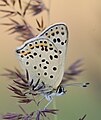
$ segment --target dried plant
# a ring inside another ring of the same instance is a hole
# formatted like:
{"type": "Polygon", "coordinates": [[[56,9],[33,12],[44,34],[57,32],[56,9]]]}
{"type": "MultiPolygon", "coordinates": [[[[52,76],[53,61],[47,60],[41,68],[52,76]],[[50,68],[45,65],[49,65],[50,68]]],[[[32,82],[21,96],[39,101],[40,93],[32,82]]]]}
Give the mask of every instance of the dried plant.
{"type": "MultiPolygon", "coordinates": [[[[5,14],[1,17],[5,18],[6,17],[9,19],[10,23],[1,23],[1,25],[5,25],[9,27],[10,28],[6,31],[10,32],[10,34],[16,33],[18,34],[16,38],[19,41],[24,42],[29,39],[34,37],[38,34],[37,33],[33,33],[34,29],[34,28],[27,23],[25,19],[25,17],[28,11],[30,11],[33,16],[39,14],[44,10],[48,10],[47,11],[49,10],[46,8],[44,3],[40,0],[29,0],[29,1],[23,9],[23,6],[22,5],[24,1],[22,0],[18,0],[19,6],[19,7],[21,11],[19,11],[15,8],[15,4],[17,4],[16,0],[9,0],[11,1],[5,0],[1,0],[2,4],[1,2],[0,6],[3,7],[7,6],[11,9],[9,10],[1,9],[0,12],[2,12],[5,14]],[[21,19],[22,23],[17,21],[18,20],[14,20],[14,17],[17,16],[21,19]],[[35,4],[32,3],[34,2],[35,4]]],[[[41,20],[41,24],[37,19],[36,21],[38,26],[37,29],[38,31],[42,31],[45,27],[44,28],[43,17],[41,20]]]]}
{"type": "Polygon", "coordinates": [[[48,7],[47,9],[46,7],[42,0],[32,0],[32,1],[29,6],[29,10],[31,11],[32,15],[36,15],[43,11],[44,10],[49,11],[48,7]]]}
{"type": "Polygon", "coordinates": [[[43,119],[44,117],[49,119],[47,115],[45,114],[50,114],[50,113],[54,115],[55,114],[56,114],[58,110],[51,109],[39,110],[38,110],[34,112],[32,112],[29,114],[20,106],[19,106],[21,110],[22,110],[24,114],[10,113],[8,113],[2,116],[3,119],[12,120],[33,120],[34,118],[34,113],[36,115],[35,120],[40,120],[41,116],[43,119]]]}
{"type": "MultiPolygon", "coordinates": [[[[26,71],[26,76],[21,73],[16,67],[15,70],[5,69],[6,71],[7,72],[1,75],[4,76],[5,76],[10,79],[14,81],[13,82],[12,85],[9,85],[8,89],[14,93],[15,95],[11,96],[17,98],[19,103],[29,104],[29,103],[33,102],[37,105],[39,104],[35,101],[39,101],[37,100],[36,99],[39,94],[39,92],[43,87],[44,86],[40,86],[40,88],[36,89],[31,88],[34,87],[30,84],[28,82],[27,72],[26,71]]],[[[32,112],[29,114],[26,113],[25,111],[26,115],[25,113],[24,115],[16,113],[8,113],[2,116],[3,119],[9,119],[7,120],[11,119],[9,120],[14,119],[19,119],[19,120],[23,118],[25,120],[29,120],[30,117],[30,120],[33,119],[34,115],[36,115],[36,120],[40,120],[40,117],[48,117],[47,114],[48,113],[55,114],[59,111],[56,109],[44,109],[40,110],[39,108],[39,110],[32,112]]],[[[83,70],[79,67],[81,67],[81,60],[77,60],[77,61],[73,63],[73,64],[69,66],[69,68],[65,71],[63,79],[61,83],[62,84],[67,84],[67,82],[72,80],[73,81],[77,79],[75,77],[80,74],[83,70]]],[[[85,117],[78,119],[81,120],[85,120],[83,119],[87,116],[83,116],[85,117]]],[[[21,105],[20,108],[22,108],[21,105]]],[[[24,111],[24,109],[22,110],[24,111]]]]}
{"type": "MultiPolygon", "coordinates": [[[[49,9],[47,8],[42,0],[30,0],[25,3],[26,4],[23,8],[24,0],[1,0],[0,7],[3,9],[0,9],[0,13],[1,12],[5,14],[1,17],[4,19],[4,18],[8,18],[10,22],[11,23],[3,23],[0,25],[4,25],[9,27],[9,29],[7,31],[11,34],[17,33],[16,41],[17,40],[23,42],[24,42],[29,39],[34,37],[37,36],[37,33],[33,33],[34,29],[34,28],[27,23],[25,19],[25,17],[29,11],[33,16],[34,16],[41,13],[44,9],[45,10],[49,13],[49,9]],[[14,19],[16,15],[17,16],[21,19],[22,22],[18,22],[18,21],[14,19]],[[20,11],[16,9],[16,4],[20,5],[19,6],[20,11]],[[3,8],[7,7],[11,10],[6,10],[3,8]]],[[[40,85],[40,86],[36,88],[37,85],[39,81],[38,81],[34,87],[31,83],[29,85],[28,78],[28,73],[26,70],[26,75],[25,75],[22,73],[16,68],[13,70],[12,70],[5,68],[5,72],[6,71],[2,76],[6,76],[8,78],[13,81],[8,87],[9,90],[15,94],[11,97],[17,98],[19,103],[29,104],[29,103],[33,102],[37,105],[39,104],[36,96],[39,96],[41,91],[43,90],[43,85],[40,85]]],[[[33,111],[29,113],[24,110],[20,104],[19,107],[22,110],[23,114],[17,113],[6,113],[5,115],[1,115],[1,119],[12,120],[39,120],[43,119],[44,120],[45,118],[49,119],[48,116],[48,114],[57,114],[58,110],[59,109],[40,109],[33,111]]],[[[77,76],[84,70],[80,68],[82,64],[81,60],[77,60],[71,65],[69,67],[64,73],[63,80],[62,78],[61,85],[68,86],[68,81],[75,81],[77,76]]],[[[38,19],[36,19],[37,27],[36,29],[40,32],[44,30],[45,28],[44,21],[42,17],[40,23],[38,19]]],[[[79,119],[80,120],[84,120],[86,116],[86,115],[79,119]]],[[[85,85],[82,86],[85,87],[89,84],[88,83],[85,85]]]]}

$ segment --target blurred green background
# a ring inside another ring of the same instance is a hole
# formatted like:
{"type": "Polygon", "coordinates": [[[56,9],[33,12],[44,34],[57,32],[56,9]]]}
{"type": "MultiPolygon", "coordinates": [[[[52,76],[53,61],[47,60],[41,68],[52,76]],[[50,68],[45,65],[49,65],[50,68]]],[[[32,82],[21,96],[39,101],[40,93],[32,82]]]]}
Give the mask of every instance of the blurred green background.
{"type": "MultiPolygon", "coordinates": [[[[77,1],[71,0],[44,0],[45,3],[48,8],[48,2],[51,1],[50,23],[50,24],[58,22],[65,22],[69,28],[69,39],[68,52],[66,64],[66,68],[77,59],[82,58],[84,63],[82,67],[83,67],[85,71],[77,78],[79,82],[86,81],[90,82],[90,86],[89,87],[85,89],[86,88],[83,89],[79,87],[71,87],[67,88],[68,93],[63,96],[55,98],[57,108],[60,109],[58,116],[58,120],[79,120],[79,118],[86,114],[87,114],[87,118],[86,116],[85,120],[101,120],[101,0],[75,0],[77,1]]],[[[20,46],[20,42],[16,41],[15,39],[16,35],[8,35],[8,31],[7,33],[6,30],[8,27],[4,26],[0,26],[0,74],[5,72],[4,68],[14,69],[14,67],[20,68],[20,67],[16,58],[15,51],[16,46],[20,46]]],[[[9,97],[13,94],[7,89],[8,84],[12,83],[5,77],[1,77],[0,75],[0,113],[13,112],[21,112],[21,110],[19,109],[17,101],[13,98],[9,97]]],[[[35,18],[39,18],[39,21],[42,15],[44,19],[44,22],[47,26],[47,14],[44,10],[40,15],[33,17],[30,15],[26,16],[27,21],[35,27],[36,27],[35,18]]],[[[0,23],[7,22],[8,22],[8,19],[6,19],[0,18],[0,19],[0,23]]],[[[33,105],[29,105],[29,109],[34,110],[33,105]]],[[[0,12],[0,17],[3,15],[0,12]]]]}

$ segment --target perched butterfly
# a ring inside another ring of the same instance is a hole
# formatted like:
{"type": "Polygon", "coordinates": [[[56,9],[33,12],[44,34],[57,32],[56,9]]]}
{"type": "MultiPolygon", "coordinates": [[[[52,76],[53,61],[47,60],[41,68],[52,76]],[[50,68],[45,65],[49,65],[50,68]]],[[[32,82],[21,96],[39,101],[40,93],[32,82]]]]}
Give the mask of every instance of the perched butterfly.
{"type": "Polygon", "coordinates": [[[33,90],[34,89],[42,87],[42,89],[40,89],[40,94],[44,96],[48,101],[50,101],[52,100],[52,96],[55,96],[62,95],[64,92],[65,94],[64,87],[60,85],[61,82],[63,77],[64,71],[64,66],[66,53],[67,49],[68,39],[68,31],[67,26],[63,23],[57,23],[53,25],[52,25],[47,28],[40,34],[36,37],[26,41],[25,43],[16,49],[16,52],[19,60],[24,70],[27,74],[27,76],[29,83],[33,86],[33,90]]]}

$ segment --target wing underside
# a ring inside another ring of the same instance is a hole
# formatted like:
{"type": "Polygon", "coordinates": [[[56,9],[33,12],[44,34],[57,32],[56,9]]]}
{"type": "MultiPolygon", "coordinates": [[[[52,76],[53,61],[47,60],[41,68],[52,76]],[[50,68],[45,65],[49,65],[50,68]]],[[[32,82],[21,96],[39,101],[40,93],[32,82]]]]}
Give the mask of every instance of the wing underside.
{"type": "Polygon", "coordinates": [[[27,41],[22,46],[18,47],[16,51],[17,53],[18,58],[21,64],[25,71],[27,70],[29,74],[29,81],[31,82],[33,78],[34,83],[36,83],[40,78],[40,81],[45,83],[48,86],[50,86],[54,88],[58,88],[57,87],[60,83],[62,79],[64,71],[64,64],[66,52],[67,42],[67,27],[63,24],[56,24],[52,26],[43,31],[42,33],[35,38],[27,41]]]}

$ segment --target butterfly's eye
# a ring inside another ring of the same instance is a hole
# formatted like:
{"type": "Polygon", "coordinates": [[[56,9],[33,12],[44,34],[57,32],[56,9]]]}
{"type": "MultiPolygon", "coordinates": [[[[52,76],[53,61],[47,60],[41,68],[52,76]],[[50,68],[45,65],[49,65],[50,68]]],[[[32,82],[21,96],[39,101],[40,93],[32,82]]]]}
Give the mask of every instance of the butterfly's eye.
{"type": "Polygon", "coordinates": [[[56,92],[58,95],[62,95],[64,92],[64,87],[60,86],[59,86],[56,91],[56,92]]]}

